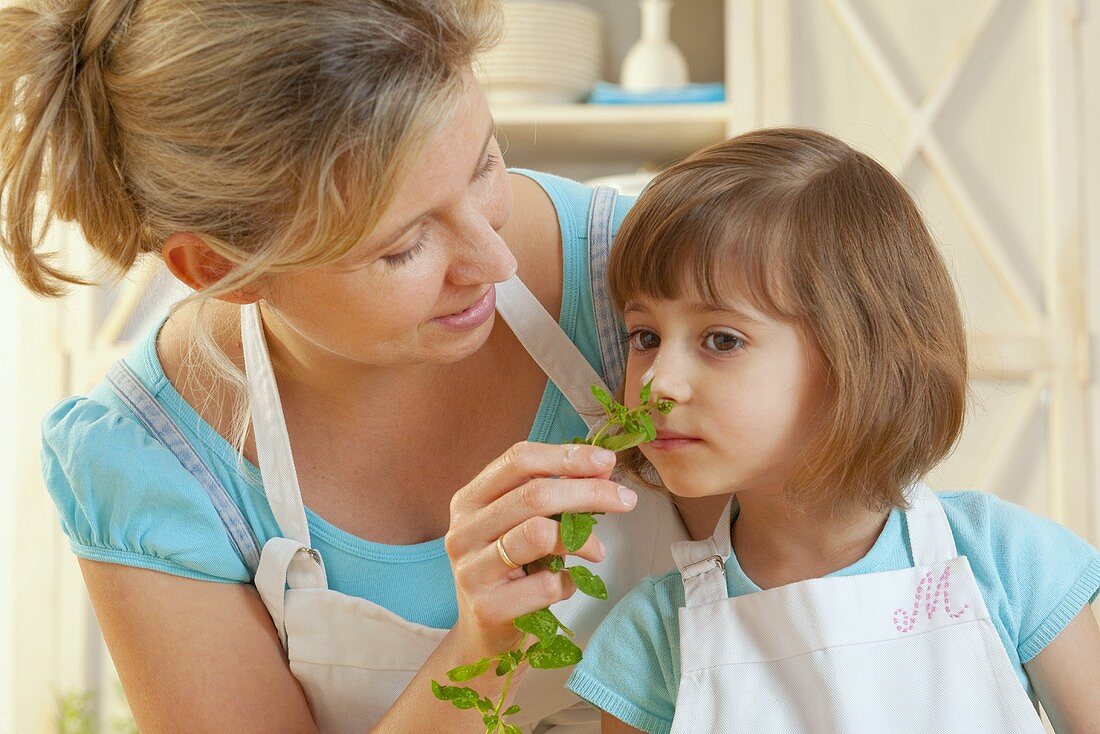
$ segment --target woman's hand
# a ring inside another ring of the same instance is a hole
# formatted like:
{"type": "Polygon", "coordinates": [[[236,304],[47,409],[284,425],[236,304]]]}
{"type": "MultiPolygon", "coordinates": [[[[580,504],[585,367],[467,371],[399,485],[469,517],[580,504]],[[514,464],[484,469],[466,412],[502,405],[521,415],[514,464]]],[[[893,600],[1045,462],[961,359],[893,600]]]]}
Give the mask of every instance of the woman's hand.
{"type": "MultiPolygon", "coordinates": [[[[450,528],[444,541],[453,566],[458,606],[458,621],[453,632],[463,638],[463,645],[479,656],[489,657],[515,646],[521,634],[513,625],[513,619],[569,597],[577,590],[568,574],[539,570],[527,576],[521,568],[509,568],[496,545],[499,537],[506,556],[519,567],[550,555],[571,555],[561,544],[558,522],[548,517],[565,512],[593,512],[616,513],[630,511],[638,501],[635,492],[608,480],[616,462],[614,452],[587,445],[553,445],[524,442],[515,445],[454,495],[451,504],[450,528]]],[[[602,560],[606,551],[595,533],[574,555],[594,562],[602,560]]]]}

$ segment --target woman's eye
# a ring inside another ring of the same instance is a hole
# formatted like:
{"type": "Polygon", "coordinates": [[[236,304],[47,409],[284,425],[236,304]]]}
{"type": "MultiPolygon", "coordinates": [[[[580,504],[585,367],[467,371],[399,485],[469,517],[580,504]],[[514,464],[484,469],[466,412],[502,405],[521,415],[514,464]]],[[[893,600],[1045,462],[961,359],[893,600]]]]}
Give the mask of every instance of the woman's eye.
{"type": "Polygon", "coordinates": [[[659,336],[650,331],[641,329],[630,332],[628,339],[630,348],[635,351],[640,352],[655,348],[660,345],[660,340],[659,336]]]}
{"type": "Polygon", "coordinates": [[[396,254],[380,258],[389,266],[395,267],[403,264],[414,258],[423,248],[424,244],[423,240],[419,240],[409,248],[396,254]]]}
{"type": "Polygon", "coordinates": [[[743,348],[744,344],[744,340],[740,337],[734,334],[723,332],[712,332],[705,337],[704,343],[707,349],[716,352],[731,352],[743,348]]]}
{"type": "Polygon", "coordinates": [[[497,162],[496,155],[490,154],[487,158],[486,162],[478,171],[475,175],[475,180],[480,180],[486,178],[495,169],[497,162]]]}

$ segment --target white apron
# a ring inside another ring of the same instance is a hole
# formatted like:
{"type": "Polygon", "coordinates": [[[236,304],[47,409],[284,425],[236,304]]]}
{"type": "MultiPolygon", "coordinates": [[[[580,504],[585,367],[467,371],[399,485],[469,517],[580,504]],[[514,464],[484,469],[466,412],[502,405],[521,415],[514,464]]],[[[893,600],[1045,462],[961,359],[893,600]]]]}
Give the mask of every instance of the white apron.
{"type": "MultiPolygon", "coordinates": [[[[291,670],[300,682],[321,732],[362,734],[382,717],[447,632],[410,622],[372,602],[329,590],[322,558],[312,548],[281,405],[256,305],[242,308],[242,331],[258,458],[266,494],[284,536],[269,539],[262,549],[255,583],[286,649],[291,670]]],[[[642,490],[636,508],[625,515],[601,515],[596,531],[607,546],[607,560],[591,567],[608,583],[609,601],[596,600],[579,593],[553,607],[561,621],[575,631],[581,648],[616,601],[647,575],[671,568],[670,545],[687,535],[668,497],[642,490]]],[[[590,392],[590,384],[604,384],[577,348],[517,277],[497,285],[497,309],[524,346],[591,428],[602,422],[603,411],[590,392]]],[[[550,670],[529,670],[518,687],[516,700],[523,712],[510,720],[530,733],[599,734],[599,713],[564,688],[570,669],[550,670]]],[[[593,201],[591,237],[596,248],[592,268],[599,268],[606,259],[615,195],[600,189],[593,201]]],[[[574,557],[572,564],[591,565],[574,557]]],[[[456,710],[455,715],[477,715],[456,710]]]]}
{"type": "Polygon", "coordinates": [[[672,550],[683,577],[687,605],[679,610],[682,674],[671,733],[704,732],[854,732],[873,734],[956,732],[999,734],[1045,732],[1036,711],[1017,678],[988,613],[967,559],[959,556],[942,505],[930,489],[919,483],[911,496],[911,509],[905,512],[915,567],[856,576],[812,579],[729,599],[723,563],[731,555],[729,506],[711,540],[678,543],[672,550]]]}

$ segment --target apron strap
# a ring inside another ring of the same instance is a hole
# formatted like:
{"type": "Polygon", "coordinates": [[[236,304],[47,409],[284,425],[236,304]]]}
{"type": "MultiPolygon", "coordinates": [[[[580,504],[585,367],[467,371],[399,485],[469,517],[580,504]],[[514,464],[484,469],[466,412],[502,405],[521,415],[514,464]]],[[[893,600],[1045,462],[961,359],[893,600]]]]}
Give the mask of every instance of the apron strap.
{"type": "Polygon", "coordinates": [[[609,392],[614,395],[618,393],[625,375],[626,355],[625,329],[612,304],[607,278],[608,260],[612,243],[612,235],[618,191],[612,187],[600,186],[593,193],[589,214],[588,242],[589,248],[590,290],[602,362],[608,382],[609,392]]]}
{"type": "Polygon", "coordinates": [[[712,537],[699,541],[681,541],[673,544],[671,550],[684,585],[686,607],[699,606],[728,598],[728,591],[725,572],[725,563],[731,553],[730,522],[733,496],[725,507],[712,537]]]}
{"type": "Polygon", "coordinates": [[[107,381],[120,398],[137,416],[150,433],[176,456],[183,467],[197,479],[211,501],[223,524],[234,550],[251,575],[256,575],[260,560],[259,545],[255,535],[237,505],[170,416],[124,362],[120,360],[112,366],[107,375],[107,381]]]}
{"type": "Polygon", "coordinates": [[[241,328],[258,462],[266,495],[283,536],[307,547],[311,546],[310,536],[279,393],[263,331],[260,311],[257,302],[241,306],[241,328]]]}
{"type": "Polygon", "coordinates": [[[925,567],[951,560],[958,556],[955,540],[942,505],[935,493],[922,481],[911,486],[906,493],[910,508],[905,511],[906,523],[915,567],[925,567]]]}
{"type": "Polygon", "coordinates": [[[287,649],[287,637],[285,617],[285,601],[287,588],[294,589],[307,588],[328,589],[327,576],[320,554],[296,541],[282,537],[272,537],[265,544],[255,579],[255,585],[271,616],[283,647],[287,649]]]}
{"type": "Polygon", "coordinates": [[[556,386],[592,431],[604,422],[604,410],[591,392],[591,384],[606,389],[602,379],[556,321],[516,275],[497,285],[497,310],[524,347],[556,386]]]}

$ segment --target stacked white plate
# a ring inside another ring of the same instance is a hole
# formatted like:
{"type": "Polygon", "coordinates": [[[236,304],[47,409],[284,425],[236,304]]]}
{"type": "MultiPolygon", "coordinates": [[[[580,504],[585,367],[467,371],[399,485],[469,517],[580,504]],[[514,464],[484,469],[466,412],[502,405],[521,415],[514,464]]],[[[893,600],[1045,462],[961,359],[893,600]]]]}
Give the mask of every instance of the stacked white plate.
{"type": "Polygon", "coordinates": [[[602,76],[604,55],[603,20],[598,12],[583,5],[565,0],[508,0],[504,3],[505,29],[501,43],[479,59],[476,65],[479,76],[491,104],[518,104],[575,102],[583,100],[602,76]]]}

